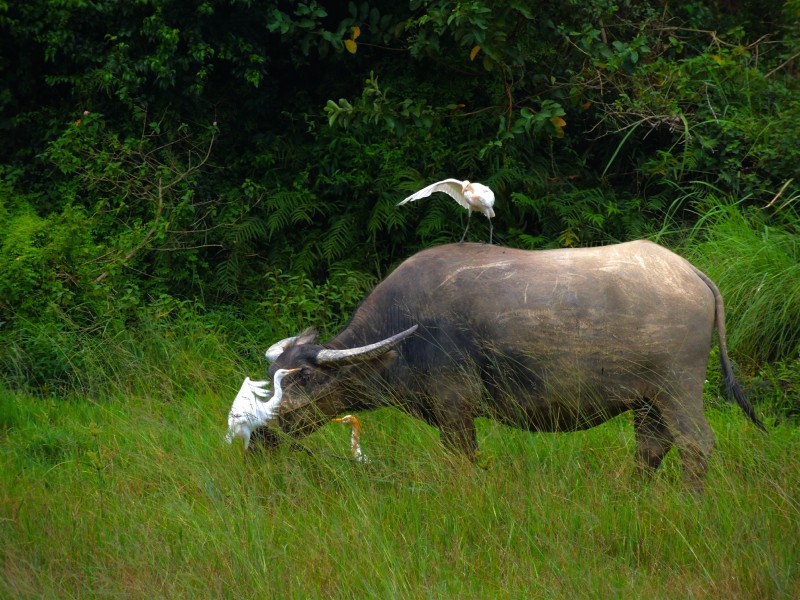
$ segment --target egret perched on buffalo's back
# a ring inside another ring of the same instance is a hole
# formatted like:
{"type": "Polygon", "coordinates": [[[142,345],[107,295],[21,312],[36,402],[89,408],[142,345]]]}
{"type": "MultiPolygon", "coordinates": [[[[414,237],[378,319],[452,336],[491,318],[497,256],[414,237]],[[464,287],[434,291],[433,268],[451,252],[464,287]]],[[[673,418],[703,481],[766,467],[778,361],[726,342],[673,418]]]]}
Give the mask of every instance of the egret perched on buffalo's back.
{"type": "Polygon", "coordinates": [[[273,384],[274,390],[272,396],[269,400],[265,400],[269,394],[269,381],[254,381],[246,377],[231,407],[228,420],[229,428],[226,438],[227,443],[232,443],[234,437],[242,437],[244,441],[244,448],[248,448],[253,431],[275,418],[283,395],[282,380],[286,375],[300,370],[298,367],[294,369],[280,369],[274,374],[273,384]]]}
{"type": "Polygon", "coordinates": [[[495,215],[493,208],[495,197],[493,192],[488,186],[478,183],[472,183],[467,180],[461,181],[453,178],[449,178],[430,185],[402,200],[397,206],[426,197],[436,192],[444,192],[453,198],[462,206],[468,210],[468,219],[466,228],[460,242],[464,241],[470,223],[469,219],[473,211],[483,213],[489,220],[490,232],[489,243],[492,244],[492,235],[493,229],[491,220],[495,215]]]}
{"type": "Polygon", "coordinates": [[[353,415],[347,415],[343,417],[334,419],[333,422],[349,424],[351,425],[351,449],[354,457],[357,462],[366,463],[370,460],[363,454],[360,443],[360,424],[357,418],[353,415]]]}

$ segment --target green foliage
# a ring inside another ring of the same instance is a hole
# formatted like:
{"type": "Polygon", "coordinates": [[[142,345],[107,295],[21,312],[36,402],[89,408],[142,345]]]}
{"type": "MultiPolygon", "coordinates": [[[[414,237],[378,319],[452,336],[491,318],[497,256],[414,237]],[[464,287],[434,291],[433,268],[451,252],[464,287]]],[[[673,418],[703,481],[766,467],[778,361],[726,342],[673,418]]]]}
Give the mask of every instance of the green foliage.
{"type": "Polygon", "coordinates": [[[23,182],[16,178],[6,182],[6,197],[0,201],[8,218],[1,223],[0,264],[5,276],[0,277],[0,318],[12,324],[17,320],[61,320],[60,312],[67,314],[67,320],[86,330],[103,329],[109,321],[129,317],[155,288],[161,293],[186,293],[192,286],[192,277],[207,235],[208,221],[216,208],[205,196],[200,176],[217,132],[214,127],[197,137],[185,126],[161,133],[161,122],[146,123],[141,137],[121,137],[111,131],[102,115],[85,113],[67,127],[42,155],[67,177],[56,178],[54,188],[25,196],[19,192],[23,182]]]}
{"type": "Polygon", "coordinates": [[[530,226],[510,231],[520,237],[520,246],[532,249],[548,245],[567,247],[588,246],[610,241],[622,241],[633,238],[644,237],[646,233],[648,212],[656,212],[661,206],[653,200],[645,203],[637,199],[620,202],[610,190],[600,188],[594,189],[578,189],[566,182],[560,186],[559,193],[550,192],[539,197],[513,192],[511,199],[516,205],[531,210],[542,227],[530,226]],[[530,237],[533,230],[535,235],[530,237]]]}
{"type": "Polygon", "coordinates": [[[432,129],[434,124],[458,108],[455,104],[437,108],[427,105],[424,100],[416,100],[408,98],[400,99],[391,98],[388,91],[380,87],[374,72],[370,72],[369,78],[365,80],[362,96],[351,104],[347,99],[341,98],[337,103],[329,99],[323,110],[328,118],[328,124],[332,127],[337,125],[346,128],[356,121],[363,125],[370,126],[383,125],[384,129],[400,136],[404,136],[409,128],[419,129],[424,131],[432,129]]]}
{"type": "Polygon", "coordinates": [[[86,307],[66,309],[53,304],[40,314],[22,318],[17,314],[8,322],[0,324],[0,368],[7,386],[14,389],[28,389],[43,395],[63,396],[76,392],[94,399],[123,392],[140,395],[154,393],[164,400],[179,400],[187,389],[208,393],[220,389],[226,379],[239,377],[243,362],[250,364],[244,371],[255,374],[265,370],[263,350],[278,339],[300,332],[311,325],[318,326],[324,338],[333,335],[349,318],[359,301],[375,283],[375,276],[338,267],[324,284],[315,284],[309,278],[285,273],[275,269],[253,282],[252,299],[243,300],[239,310],[223,307],[211,311],[194,302],[174,298],[163,294],[141,303],[135,289],[117,300],[118,317],[114,318],[109,307],[101,320],[86,307]]]}
{"type": "MultiPolygon", "coordinates": [[[[276,269],[265,274],[260,286],[259,300],[256,305],[259,315],[265,317],[259,327],[270,329],[269,334],[261,333],[265,347],[280,338],[290,335],[294,335],[309,326],[319,327],[323,337],[330,337],[346,324],[358,303],[376,282],[372,275],[339,268],[332,272],[330,278],[321,285],[314,284],[309,278],[282,272],[276,269]]],[[[254,326],[259,322],[255,319],[254,326]]]]}
{"type": "Polygon", "coordinates": [[[341,38],[345,25],[341,25],[338,33],[325,30],[322,21],[329,13],[314,0],[308,2],[297,2],[291,14],[276,8],[272,9],[272,18],[267,26],[269,32],[279,32],[283,38],[289,37],[296,40],[300,51],[304,57],[308,57],[311,52],[311,47],[315,46],[321,56],[325,56],[331,48],[341,49],[341,38]]]}
{"type": "MultiPolygon", "coordinates": [[[[364,0],[338,4],[321,0],[178,4],[163,1],[51,3],[37,1],[0,4],[0,76],[9,89],[0,90],[0,126],[6,141],[0,152],[0,337],[30,362],[17,370],[41,385],[47,373],[74,370],[36,340],[117,332],[148,318],[148,306],[162,297],[244,315],[260,309],[265,280],[296,292],[281,298],[305,318],[340,322],[346,315],[301,306],[321,303],[316,294],[335,273],[357,273],[356,291],[420,248],[459,240],[467,213],[447,198],[435,197],[398,209],[399,200],[433,181],[453,176],[488,183],[496,192],[495,239],[505,245],[528,248],[589,245],[652,235],[665,220],[677,232],[697,221],[695,190],[707,185],[761,207],[778,194],[777,208],[796,196],[800,107],[797,97],[798,1],[786,0],[768,12],[754,0],[729,5],[702,1],[665,6],[663,2],[570,1],[565,3],[487,2],[364,0]]],[[[289,315],[263,331],[295,331],[311,324],[289,315]]],[[[469,239],[486,240],[486,219],[472,219],[469,239]]]]}
{"type": "Polygon", "coordinates": [[[753,385],[749,391],[751,397],[757,402],[762,409],[776,415],[776,423],[782,423],[786,422],[796,425],[800,422],[800,404],[797,400],[800,396],[800,356],[789,360],[779,360],[763,366],[757,374],[757,383],[753,385]]]}
{"type": "MultiPolygon", "coordinates": [[[[620,68],[615,61],[633,55],[615,42],[616,55],[609,56],[607,47],[594,35],[590,35],[591,44],[581,42],[580,34],[573,35],[575,42],[598,54],[598,59],[576,76],[574,92],[588,98],[587,107],[602,114],[602,127],[611,133],[615,128],[627,145],[625,154],[634,158],[633,166],[640,171],[640,189],[695,180],[707,181],[729,193],[744,195],[760,195],[793,177],[798,156],[789,139],[800,129],[796,96],[788,79],[776,76],[786,66],[774,52],[765,59],[761,40],[746,44],[737,29],[719,37],[708,30],[689,35],[682,27],[664,27],[657,21],[646,26],[659,26],[658,33],[651,41],[652,57],[635,68],[620,68]],[[686,44],[701,44],[703,35],[709,39],[700,52],[689,52],[686,44]]],[[[611,176],[627,176],[631,164],[616,164],[611,176]]],[[[610,161],[617,159],[618,147],[610,161]]]]}
{"type": "Polygon", "coordinates": [[[69,205],[61,212],[40,218],[29,204],[21,202],[10,210],[9,218],[0,226],[0,268],[4,274],[0,281],[0,320],[10,323],[17,319],[43,318],[51,310],[77,309],[89,302],[103,302],[94,288],[81,289],[94,272],[92,262],[100,259],[106,250],[103,244],[96,243],[88,226],[86,212],[80,207],[69,205]]]}

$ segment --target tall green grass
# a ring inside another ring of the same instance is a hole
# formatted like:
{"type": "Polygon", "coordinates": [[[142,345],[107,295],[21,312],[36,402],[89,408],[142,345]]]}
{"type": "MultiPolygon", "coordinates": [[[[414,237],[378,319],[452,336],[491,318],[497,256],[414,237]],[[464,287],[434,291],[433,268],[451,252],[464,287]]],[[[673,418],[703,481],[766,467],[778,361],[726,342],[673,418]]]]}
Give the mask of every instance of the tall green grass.
{"type": "Polygon", "coordinates": [[[193,393],[211,393],[238,379],[240,384],[244,373],[255,375],[265,368],[263,350],[277,338],[267,318],[247,320],[228,312],[209,312],[188,302],[171,301],[167,304],[143,308],[134,322],[110,320],[90,329],[79,327],[65,314],[58,320],[21,323],[0,340],[0,370],[9,388],[35,391],[41,395],[64,396],[75,395],[97,399],[115,396],[143,396],[154,395],[163,400],[182,399],[190,389],[193,393]]]}
{"type": "Polygon", "coordinates": [[[800,218],[790,206],[785,206],[779,215],[770,215],[765,209],[744,207],[742,203],[712,195],[698,201],[698,212],[703,215],[694,227],[684,247],[686,256],[713,279],[722,291],[726,306],[729,344],[735,353],[757,364],[800,356],[800,218]]]}
{"type": "Polygon", "coordinates": [[[100,403],[78,400],[43,400],[0,391],[0,541],[1,563],[0,597],[29,598],[53,597],[466,598],[797,598],[800,591],[800,430],[782,426],[763,437],[738,412],[712,411],[709,416],[718,441],[704,496],[697,498],[683,489],[679,458],[671,453],[653,482],[645,484],[635,478],[632,425],[623,417],[581,434],[535,435],[479,420],[482,469],[444,452],[434,430],[389,408],[361,415],[363,447],[373,461],[364,466],[349,459],[349,429],[333,423],[301,442],[305,451],[283,447],[273,452],[244,454],[240,446],[223,444],[229,395],[192,394],[170,403],[153,396],[114,397],[100,403]]]}

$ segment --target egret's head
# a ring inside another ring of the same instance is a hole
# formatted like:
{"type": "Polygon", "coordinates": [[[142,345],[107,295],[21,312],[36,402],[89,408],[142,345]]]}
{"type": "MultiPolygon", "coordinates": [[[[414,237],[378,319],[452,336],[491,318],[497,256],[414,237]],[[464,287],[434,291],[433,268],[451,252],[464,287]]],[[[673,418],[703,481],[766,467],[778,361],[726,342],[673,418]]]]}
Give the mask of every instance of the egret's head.
{"type": "Polygon", "coordinates": [[[278,369],[274,374],[273,380],[275,389],[277,390],[282,388],[284,378],[289,375],[300,372],[302,370],[299,368],[293,368],[289,369],[278,369]]]}
{"type": "Polygon", "coordinates": [[[355,432],[360,432],[360,424],[357,418],[353,415],[347,415],[340,418],[336,418],[332,420],[333,422],[347,424],[351,426],[355,432]]]}
{"type": "Polygon", "coordinates": [[[333,422],[341,423],[350,425],[352,429],[351,436],[351,447],[354,458],[359,462],[366,463],[370,460],[363,454],[360,443],[360,424],[357,418],[353,415],[348,415],[333,420],[333,422]]]}

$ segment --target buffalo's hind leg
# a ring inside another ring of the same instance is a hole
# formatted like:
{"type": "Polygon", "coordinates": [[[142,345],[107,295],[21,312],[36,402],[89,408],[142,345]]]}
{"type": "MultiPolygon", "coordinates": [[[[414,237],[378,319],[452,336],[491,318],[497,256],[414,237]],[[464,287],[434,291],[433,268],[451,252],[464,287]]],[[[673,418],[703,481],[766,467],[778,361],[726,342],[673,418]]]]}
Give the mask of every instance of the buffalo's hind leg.
{"type": "Polygon", "coordinates": [[[647,402],[645,405],[634,410],[634,425],[637,449],[637,466],[640,474],[646,478],[650,478],[661,463],[673,444],[673,439],[667,427],[659,410],[647,402]]]}
{"type": "Polygon", "coordinates": [[[703,492],[704,481],[708,468],[708,463],[715,443],[713,433],[700,409],[699,414],[691,414],[699,411],[688,411],[682,408],[674,417],[668,418],[676,445],[680,451],[686,485],[695,492],[703,492]]]}
{"type": "Polygon", "coordinates": [[[660,398],[657,403],[665,423],[681,455],[685,485],[695,492],[702,492],[710,458],[715,443],[713,433],[704,415],[702,397],[702,378],[699,384],[685,385],[675,395],[660,398]]]}

